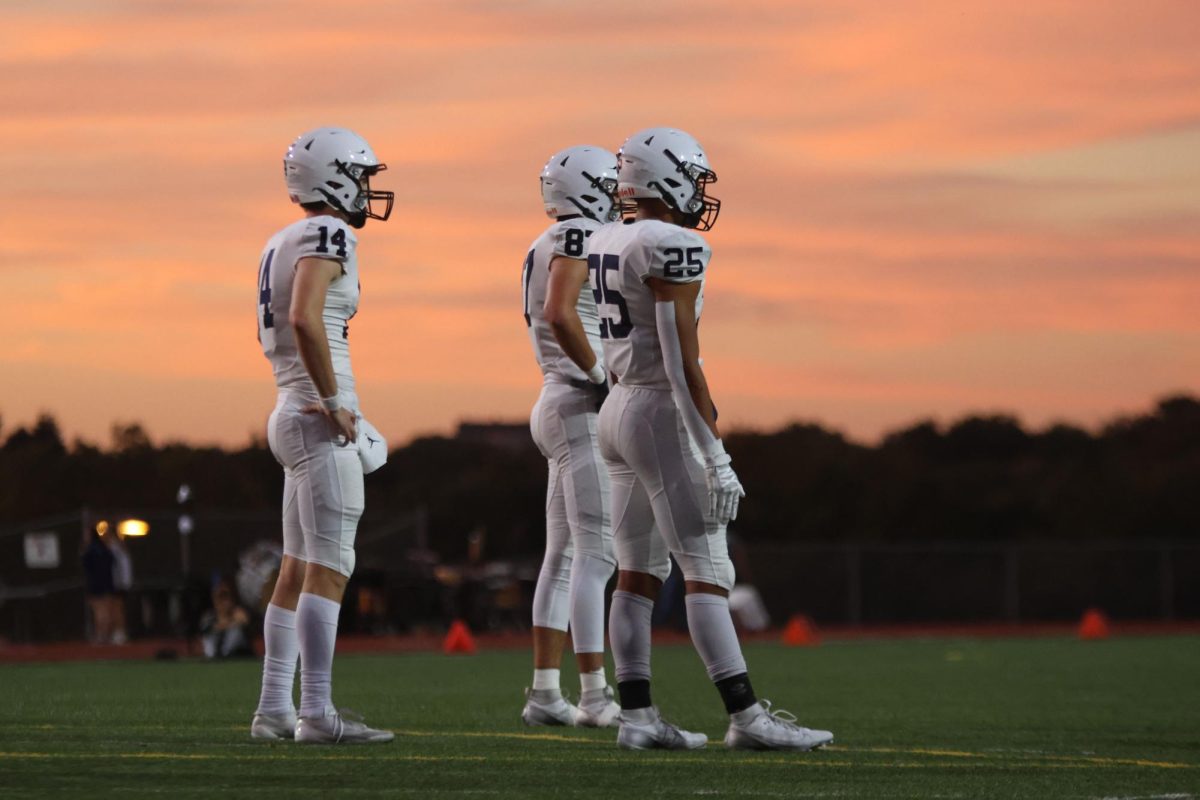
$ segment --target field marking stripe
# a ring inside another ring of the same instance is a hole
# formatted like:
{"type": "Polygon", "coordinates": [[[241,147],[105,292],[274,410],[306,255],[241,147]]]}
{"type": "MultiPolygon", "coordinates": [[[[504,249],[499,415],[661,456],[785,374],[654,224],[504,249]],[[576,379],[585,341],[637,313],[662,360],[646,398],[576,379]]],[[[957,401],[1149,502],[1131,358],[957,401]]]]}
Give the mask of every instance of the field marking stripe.
{"type": "MultiPolygon", "coordinates": [[[[1035,761],[1040,760],[1069,761],[1100,765],[1142,766],[1169,769],[1187,769],[1200,767],[1200,765],[1135,758],[1081,756],[1038,754],[1013,754],[989,753],[931,748],[890,748],[882,747],[856,748],[833,745],[825,749],[831,752],[844,752],[885,753],[999,760],[1035,761]]],[[[557,734],[542,734],[510,732],[451,731],[443,732],[408,730],[396,730],[397,735],[420,737],[462,737],[496,739],[538,740],[607,745],[612,745],[609,740],[582,738],[557,734]]],[[[708,740],[709,745],[723,745],[723,740],[708,740]]]]}
{"type": "MultiPolygon", "coordinates": [[[[1165,769],[1200,769],[1198,764],[1162,761],[1143,758],[1059,755],[1051,754],[977,752],[935,748],[849,747],[841,745],[831,745],[825,750],[835,753],[871,753],[946,757],[967,759],[973,758],[997,761],[1015,761],[1023,763],[1041,761],[1052,761],[1101,766],[1132,766],[1165,769]]],[[[611,745],[611,741],[606,739],[583,738],[559,734],[543,733],[465,731],[447,731],[395,730],[398,736],[421,738],[473,738],[563,742],[590,745],[611,745]]],[[[142,729],[166,729],[173,726],[133,726],[142,729]]],[[[709,740],[708,745],[722,745],[722,740],[709,740]]],[[[42,725],[30,727],[50,728],[55,726],[42,725]]],[[[242,730],[242,726],[234,726],[233,730],[242,730]]],[[[0,753],[1,758],[12,754],[0,753]]],[[[179,758],[191,757],[180,754],[179,758]]]]}
{"type": "MultiPolygon", "coordinates": [[[[239,760],[306,761],[374,761],[429,762],[561,763],[561,758],[550,756],[533,758],[502,756],[430,756],[409,754],[391,755],[319,754],[307,748],[302,751],[298,748],[283,759],[278,751],[268,750],[254,754],[211,754],[155,752],[111,753],[0,752],[0,759],[45,759],[78,760],[119,758],[132,759],[202,761],[239,760]],[[303,757],[293,756],[299,752],[305,752],[303,757]]],[[[897,761],[876,763],[821,759],[772,758],[741,761],[738,766],[781,767],[796,768],[917,769],[974,768],[978,765],[955,761],[897,761]]],[[[1098,764],[1091,761],[1058,760],[1047,763],[1027,763],[1019,765],[1022,769],[1044,770],[1067,769],[1087,769],[1099,766],[1133,766],[1178,769],[1196,769],[1198,765],[1134,760],[1106,760],[1098,764]]],[[[600,758],[588,758],[587,762],[620,764],[641,763],[673,764],[688,763],[705,763],[705,758],[694,756],[647,757],[643,756],[608,756],[600,758]]]]}
{"type": "MultiPolygon", "coordinates": [[[[375,761],[382,760],[378,756],[344,754],[338,755],[314,753],[310,750],[306,750],[306,755],[303,759],[279,758],[279,753],[265,752],[258,754],[207,754],[151,752],[121,753],[57,753],[35,752],[0,752],[0,759],[12,758],[47,759],[95,759],[116,758],[162,760],[262,760],[266,758],[273,760],[305,760],[331,761],[338,760],[375,761]]],[[[400,761],[429,762],[457,761],[464,762],[482,762],[488,760],[485,756],[431,756],[407,754],[396,756],[385,756],[383,760],[400,761]]]]}
{"type": "Polygon", "coordinates": [[[857,748],[832,745],[829,749],[837,751],[852,752],[877,753],[911,754],[918,755],[935,755],[960,758],[999,758],[1004,756],[1000,754],[990,754],[978,752],[928,748],[903,748],[873,747],[857,748]]]}
{"type": "Polygon", "coordinates": [[[1200,765],[1176,762],[1162,761],[1140,758],[1042,754],[1028,753],[986,753],[923,748],[887,748],[883,747],[855,748],[833,746],[828,749],[837,752],[863,752],[947,756],[946,757],[992,759],[1026,761],[1057,761],[1083,764],[1125,766],[1144,766],[1168,769],[1184,768],[1196,768],[1200,765]]]}
{"type": "Polygon", "coordinates": [[[395,735],[421,738],[452,737],[533,740],[566,742],[575,743],[612,744],[609,741],[568,736],[559,734],[537,733],[490,732],[468,731],[441,732],[410,730],[395,730],[395,735]]]}

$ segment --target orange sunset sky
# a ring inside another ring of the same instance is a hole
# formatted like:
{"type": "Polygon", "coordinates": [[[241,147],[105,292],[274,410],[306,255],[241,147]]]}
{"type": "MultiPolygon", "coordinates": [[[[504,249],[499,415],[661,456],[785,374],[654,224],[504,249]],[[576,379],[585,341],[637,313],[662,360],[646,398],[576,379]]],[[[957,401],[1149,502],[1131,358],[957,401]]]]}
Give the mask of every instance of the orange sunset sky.
{"type": "Polygon", "coordinates": [[[714,249],[701,335],[706,368],[726,428],[814,420],[867,440],[926,416],[947,421],[971,411],[1005,411],[1037,427],[1062,418],[1093,425],[1173,391],[1197,391],[1200,349],[1200,2],[1145,0],[889,2],[320,2],[7,0],[0,11],[1,302],[0,411],[6,431],[51,411],[67,433],[106,443],[112,422],[142,420],[153,438],[239,444],[261,431],[275,395],[269,369],[255,340],[256,271],[262,243],[297,213],[284,192],[279,160],[292,137],[317,124],[344,125],[365,135],[390,168],[377,185],[397,191],[397,208],[388,224],[369,223],[360,236],[363,300],[350,337],[365,411],[395,444],[423,432],[448,432],[459,419],[525,418],[540,386],[522,319],[519,274],[527,244],[545,227],[536,177],[550,152],[580,142],[617,148],[627,134],[649,125],[679,126],[701,139],[720,177],[721,219],[708,238],[714,249]]]}

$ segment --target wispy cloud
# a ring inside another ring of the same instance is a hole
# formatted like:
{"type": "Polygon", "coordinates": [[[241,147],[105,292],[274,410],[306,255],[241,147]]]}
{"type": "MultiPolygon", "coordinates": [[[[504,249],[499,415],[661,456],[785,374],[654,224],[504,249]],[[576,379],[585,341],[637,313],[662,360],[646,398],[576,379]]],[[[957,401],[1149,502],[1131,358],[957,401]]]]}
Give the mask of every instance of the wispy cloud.
{"type": "Polygon", "coordinates": [[[810,416],[866,437],[924,414],[1006,407],[1039,422],[1066,416],[1093,421],[1195,382],[1200,331],[1200,159],[1198,5],[1183,0],[1128,3],[1054,0],[1023,9],[1001,2],[892,4],[861,1],[611,3],[601,11],[583,3],[358,2],[354,14],[326,14],[319,2],[26,2],[8,5],[0,32],[0,169],[7,189],[0,221],[0,272],[4,277],[0,404],[7,425],[49,408],[69,429],[102,438],[113,419],[144,418],[156,435],[236,442],[259,425],[271,402],[270,376],[251,332],[255,270],[262,241],[293,215],[279,181],[279,158],[291,137],[314,124],[345,124],[367,135],[390,166],[385,181],[398,191],[396,216],[362,235],[364,300],[351,337],[365,401],[393,437],[450,426],[459,416],[511,417],[526,414],[538,386],[519,310],[518,273],[523,252],[543,225],[535,175],[550,151],[584,140],[616,148],[631,131],[649,124],[675,124],[700,136],[715,162],[723,201],[703,330],[706,364],[725,418],[752,425],[810,416]]]}

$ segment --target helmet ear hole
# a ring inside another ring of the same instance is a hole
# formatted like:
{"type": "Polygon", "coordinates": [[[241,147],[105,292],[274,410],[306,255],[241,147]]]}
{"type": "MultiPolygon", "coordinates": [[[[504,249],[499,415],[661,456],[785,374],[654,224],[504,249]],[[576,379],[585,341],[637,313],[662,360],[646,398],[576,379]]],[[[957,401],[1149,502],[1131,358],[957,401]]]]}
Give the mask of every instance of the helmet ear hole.
{"type": "Polygon", "coordinates": [[[595,203],[599,199],[592,195],[588,194],[581,194],[580,197],[584,200],[589,203],[595,203]]]}
{"type": "Polygon", "coordinates": [[[666,176],[663,180],[669,187],[674,188],[679,188],[682,184],[674,179],[666,176]]]}

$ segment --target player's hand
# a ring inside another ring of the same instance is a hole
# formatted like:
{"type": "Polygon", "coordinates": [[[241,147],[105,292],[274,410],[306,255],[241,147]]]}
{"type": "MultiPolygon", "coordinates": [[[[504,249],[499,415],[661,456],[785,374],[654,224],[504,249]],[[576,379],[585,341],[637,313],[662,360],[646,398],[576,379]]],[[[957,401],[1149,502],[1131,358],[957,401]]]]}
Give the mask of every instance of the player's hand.
{"type": "Polygon", "coordinates": [[[328,411],[318,404],[314,404],[304,409],[305,413],[321,414],[328,420],[335,434],[344,438],[342,447],[357,440],[357,433],[356,426],[357,418],[355,413],[346,408],[341,407],[332,412],[328,411]]]}
{"type": "Polygon", "coordinates": [[[731,466],[731,458],[727,453],[722,452],[711,457],[706,461],[706,480],[710,501],[710,514],[723,524],[736,519],[740,500],[745,494],[744,490],[731,466]]]}
{"type": "Polygon", "coordinates": [[[610,390],[608,374],[598,359],[587,373],[587,378],[592,396],[595,401],[597,411],[602,406],[608,395],[610,390]]]}
{"type": "Polygon", "coordinates": [[[590,384],[590,390],[596,405],[598,411],[602,406],[609,394],[610,388],[607,381],[599,383],[594,383],[590,384]]]}

